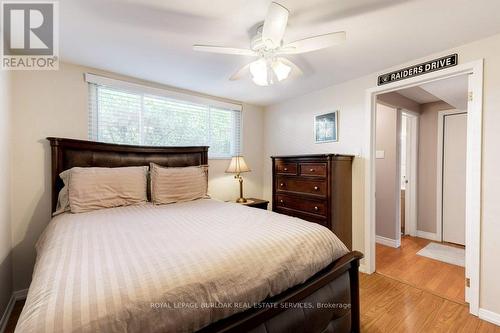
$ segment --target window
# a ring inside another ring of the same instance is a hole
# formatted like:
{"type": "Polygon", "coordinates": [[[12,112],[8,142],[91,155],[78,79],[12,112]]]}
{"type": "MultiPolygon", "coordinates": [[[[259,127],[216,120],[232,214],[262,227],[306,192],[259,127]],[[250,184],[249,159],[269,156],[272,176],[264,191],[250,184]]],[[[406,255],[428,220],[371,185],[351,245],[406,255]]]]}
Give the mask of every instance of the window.
{"type": "Polygon", "coordinates": [[[87,74],[86,79],[89,84],[89,136],[92,140],[112,143],[155,146],[190,146],[205,145],[210,146],[209,153],[209,158],[227,158],[240,154],[241,116],[241,106],[234,104],[148,87],[87,74]]]}

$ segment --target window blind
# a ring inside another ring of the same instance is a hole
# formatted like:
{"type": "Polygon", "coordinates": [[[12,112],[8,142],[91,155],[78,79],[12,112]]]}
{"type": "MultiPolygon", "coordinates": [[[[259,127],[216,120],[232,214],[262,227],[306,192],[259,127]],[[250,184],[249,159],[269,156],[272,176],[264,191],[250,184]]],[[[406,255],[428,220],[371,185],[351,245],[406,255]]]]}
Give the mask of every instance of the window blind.
{"type": "Polygon", "coordinates": [[[92,75],[93,80],[86,79],[89,85],[89,136],[92,140],[112,143],[157,146],[190,146],[205,145],[210,146],[209,153],[209,158],[227,158],[240,154],[241,144],[241,106],[188,95],[184,96],[178,93],[172,93],[173,97],[169,97],[170,93],[159,89],[146,87],[119,81],[114,85],[111,79],[96,77],[92,75]]]}

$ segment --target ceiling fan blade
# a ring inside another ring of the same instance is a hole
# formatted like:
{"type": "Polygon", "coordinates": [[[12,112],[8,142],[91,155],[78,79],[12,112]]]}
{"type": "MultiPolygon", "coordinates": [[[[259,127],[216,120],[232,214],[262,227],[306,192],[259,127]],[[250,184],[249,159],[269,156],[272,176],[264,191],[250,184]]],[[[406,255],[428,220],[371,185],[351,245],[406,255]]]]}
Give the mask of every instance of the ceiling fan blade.
{"type": "Polygon", "coordinates": [[[240,79],[245,76],[247,76],[250,72],[250,64],[251,63],[247,64],[242,67],[232,75],[229,79],[231,81],[239,80],[240,79]]]}
{"type": "Polygon", "coordinates": [[[234,48],[228,47],[219,46],[203,45],[193,45],[193,50],[196,51],[215,53],[226,54],[237,55],[252,56],[256,56],[257,54],[253,51],[249,49],[234,48]]]}
{"type": "Polygon", "coordinates": [[[269,8],[266,19],[265,19],[262,31],[262,40],[267,47],[272,48],[276,48],[280,46],[284,35],[287,24],[289,13],[288,9],[281,5],[275,2],[272,2],[269,8]]]}
{"type": "Polygon", "coordinates": [[[340,44],[345,41],[346,37],[345,31],[344,31],[315,36],[303,39],[284,45],[282,49],[279,50],[278,54],[296,54],[309,52],[318,50],[330,47],[336,45],[340,44]]]}
{"type": "Polygon", "coordinates": [[[303,73],[303,72],[296,64],[289,60],[283,57],[278,57],[277,59],[286,65],[292,68],[291,73],[294,76],[302,75],[303,73]]]}

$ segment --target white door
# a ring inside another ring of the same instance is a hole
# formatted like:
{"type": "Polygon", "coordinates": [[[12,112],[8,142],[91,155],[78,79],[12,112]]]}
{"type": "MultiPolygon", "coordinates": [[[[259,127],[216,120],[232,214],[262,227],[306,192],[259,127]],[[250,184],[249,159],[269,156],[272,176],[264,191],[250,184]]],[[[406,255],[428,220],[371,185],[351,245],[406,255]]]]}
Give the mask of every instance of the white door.
{"type": "Polygon", "coordinates": [[[443,181],[442,210],[443,241],[458,244],[465,245],[465,208],[466,198],[465,194],[466,190],[466,155],[467,133],[467,113],[459,113],[457,114],[449,114],[444,116],[443,131],[443,173],[442,177],[443,181]]]}

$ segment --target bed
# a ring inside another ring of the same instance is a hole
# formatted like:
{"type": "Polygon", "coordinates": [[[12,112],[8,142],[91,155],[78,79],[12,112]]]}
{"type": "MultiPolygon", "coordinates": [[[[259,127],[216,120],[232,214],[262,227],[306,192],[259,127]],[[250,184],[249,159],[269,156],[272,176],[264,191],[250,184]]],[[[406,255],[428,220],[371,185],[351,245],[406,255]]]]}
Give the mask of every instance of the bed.
{"type": "MultiPolygon", "coordinates": [[[[27,300],[16,329],[22,332],[123,332],[355,332],[359,332],[359,300],[358,269],[361,253],[348,251],[335,235],[322,226],[275,213],[210,199],[156,206],[149,204],[104,209],[80,214],[62,214],[52,219],[37,244],[37,260],[27,300]]],[[[56,208],[57,194],[63,185],[58,175],[63,171],[75,167],[115,167],[147,165],[151,162],[172,167],[206,165],[208,147],[147,147],[118,145],[49,137],[52,149],[52,211],[56,208]]]]}

